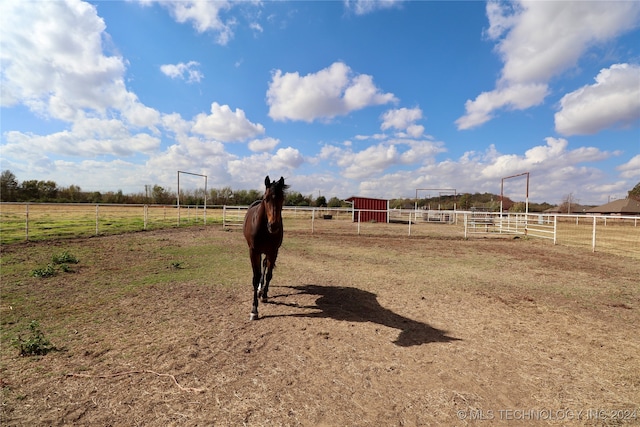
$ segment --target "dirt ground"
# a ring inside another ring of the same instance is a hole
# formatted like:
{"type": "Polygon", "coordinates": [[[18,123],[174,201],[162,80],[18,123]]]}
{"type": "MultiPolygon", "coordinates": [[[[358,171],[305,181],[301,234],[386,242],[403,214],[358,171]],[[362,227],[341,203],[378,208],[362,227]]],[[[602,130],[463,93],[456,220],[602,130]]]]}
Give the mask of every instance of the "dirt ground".
{"type": "Polygon", "coordinates": [[[640,264],[628,258],[561,247],[533,239],[482,239],[343,236],[286,232],[267,303],[260,305],[261,320],[249,322],[251,303],[250,270],[246,245],[239,230],[224,231],[217,227],[199,227],[74,240],[2,246],[1,425],[6,426],[95,425],[106,426],[240,426],[640,425],[640,264]],[[30,320],[36,320],[58,350],[43,356],[20,357],[10,339],[25,335],[30,320]],[[81,260],[72,271],[41,280],[28,274],[64,250],[81,260]]]}

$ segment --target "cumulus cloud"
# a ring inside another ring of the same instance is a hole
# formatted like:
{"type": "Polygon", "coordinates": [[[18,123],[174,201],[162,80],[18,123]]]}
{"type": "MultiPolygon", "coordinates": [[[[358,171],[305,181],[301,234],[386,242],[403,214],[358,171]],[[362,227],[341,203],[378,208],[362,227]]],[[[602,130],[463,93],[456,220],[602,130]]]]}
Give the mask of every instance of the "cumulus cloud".
{"type": "Polygon", "coordinates": [[[419,108],[407,109],[409,108],[401,108],[387,111],[382,116],[381,130],[386,130],[390,128],[394,128],[401,131],[406,130],[409,126],[413,125],[415,121],[422,119],[422,110],[419,108]]]}
{"type": "MultiPolygon", "coordinates": [[[[606,179],[602,171],[597,168],[583,165],[617,156],[620,152],[606,152],[593,147],[584,147],[576,149],[569,149],[568,141],[561,138],[546,138],[544,144],[536,146],[522,154],[499,153],[493,145],[480,152],[467,152],[458,158],[441,161],[424,161],[419,167],[408,169],[388,168],[369,175],[361,174],[356,176],[356,186],[351,192],[358,195],[389,198],[400,197],[411,197],[416,188],[456,188],[458,192],[488,192],[496,194],[500,191],[501,178],[527,171],[531,173],[530,199],[538,201],[559,202],[563,195],[572,192],[585,203],[592,203],[594,195],[601,196],[603,183],[606,179]]],[[[525,200],[525,178],[505,181],[505,194],[517,200],[525,200]]],[[[608,195],[628,187],[629,183],[622,180],[609,185],[608,195]]],[[[326,154],[330,156],[339,156],[341,152],[339,147],[326,147],[326,154]]],[[[618,168],[631,172],[640,158],[618,168]]]]}
{"type": "Polygon", "coordinates": [[[627,162],[615,168],[620,171],[620,177],[627,179],[632,179],[640,177],[640,153],[632,158],[627,162]]]}
{"type": "Polygon", "coordinates": [[[284,73],[280,70],[274,70],[267,94],[267,102],[269,106],[269,116],[275,120],[281,121],[288,120],[300,120],[308,122],[323,118],[330,119],[368,106],[381,105],[398,101],[392,93],[383,93],[374,85],[372,76],[361,74],[354,74],[348,66],[341,62],[337,62],[316,73],[300,76],[297,72],[289,73],[284,73]]]}
{"type": "Polygon", "coordinates": [[[146,133],[131,133],[121,121],[113,119],[86,118],[75,122],[71,130],[67,130],[46,135],[37,135],[15,131],[10,131],[5,134],[7,142],[3,147],[3,155],[21,157],[33,160],[34,155],[39,157],[54,154],[69,157],[83,157],[114,156],[129,157],[141,153],[151,154],[159,148],[161,140],[146,133]]]}
{"type": "Polygon", "coordinates": [[[509,154],[499,155],[495,152],[490,158],[490,162],[482,170],[483,177],[497,179],[525,171],[536,171],[551,174],[576,164],[603,160],[619,153],[620,152],[604,152],[594,147],[583,147],[573,150],[568,150],[568,140],[561,138],[547,137],[544,145],[536,146],[526,151],[523,156],[515,154],[509,154]]]}
{"type": "Polygon", "coordinates": [[[304,158],[299,150],[291,147],[281,149],[277,150],[276,154],[272,157],[272,161],[277,169],[288,169],[292,170],[300,166],[304,162],[304,158]]]}
{"type": "Polygon", "coordinates": [[[215,101],[211,106],[211,113],[209,115],[202,113],[195,117],[195,122],[192,129],[195,133],[224,142],[241,141],[264,133],[265,129],[263,125],[259,124],[254,124],[247,119],[243,110],[237,108],[234,113],[228,105],[220,105],[215,101]]]}
{"type": "Polygon", "coordinates": [[[370,146],[360,151],[355,151],[350,147],[340,147],[332,145],[323,146],[319,155],[319,159],[332,161],[341,168],[341,174],[345,177],[351,179],[363,179],[382,174],[386,170],[395,166],[418,164],[432,161],[436,154],[444,151],[441,144],[427,141],[401,140],[395,140],[370,146]]]}
{"type": "Polygon", "coordinates": [[[248,146],[251,151],[256,152],[266,152],[271,151],[279,144],[279,140],[275,138],[267,137],[269,138],[257,139],[253,140],[249,142],[248,146]]]}
{"type": "Polygon", "coordinates": [[[474,100],[468,100],[465,105],[466,114],[456,121],[459,129],[467,129],[478,126],[493,118],[496,110],[504,108],[522,110],[540,104],[549,92],[548,83],[551,78],[574,66],[587,49],[596,43],[611,39],[636,26],[640,15],[640,2],[538,2],[534,1],[504,2],[490,1],[486,9],[490,25],[486,33],[488,38],[497,42],[496,49],[504,63],[501,74],[493,91],[483,93],[474,100]]]}
{"type": "Polygon", "coordinates": [[[393,8],[398,7],[402,4],[404,0],[378,0],[374,1],[370,0],[344,0],[345,8],[352,11],[357,15],[363,15],[374,12],[380,10],[393,8]]]}
{"type": "Polygon", "coordinates": [[[465,103],[466,115],[456,120],[459,129],[469,129],[482,124],[492,119],[495,111],[502,108],[506,108],[512,110],[522,110],[542,103],[548,92],[548,86],[545,84],[516,84],[512,85],[505,85],[492,91],[481,93],[474,101],[468,100],[465,103]]]}
{"type": "Polygon", "coordinates": [[[200,82],[204,76],[202,72],[197,69],[200,64],[196,61],[189,61],[188,63],[168,64],[161,65],[160,69],[162,73],[173,79],[178,78],[184,80],[188,83],[200,82]]]}
{"type": "Polygon", "coordinates": [[[266,172],[272,177],[285,176],[286,179],[294,170],[302,165],[305,161],[304,156],[296,149],[292,147],[287,147],[278,150],[275,154],[264,153],[260,153],[245,157],[231,160],[227,162],[226,167],[230,175],[240,180],[245,185],[256,186],[259,182],[261,186],[266,172]]]}
{"type": "Polygon", "coordinates": [[[23,104],[36,114],[71,122],[83,116],[91,114],[105,117],[113,112],[121,112],[122,118],[137,126],[153,126],[159,119],[159,113],[141,104],[136,95],[127,90],[124,82],[125,62],[120,56],[108,56],[103,53],[103,38],[108,37],[103,19],[98,16],[94,5],[76,0],[71,0],[64,2],[0,2],[0,55],[3,65],[0,79],[2,83],[1,106],[23,104]]]}
{"type": "Polygon", "coordinates": [[[556,130],[563,135],[577,135],[592,134],[615,125],[626,126],[636,123],[640,120],[640,65],[616,64],[609,68],[601,70],[595,79],[596,83],[592,85],[588,85],[566,95],[560,101],[560,110],[555,115],[556,130]]]}
{"type": "Polygon", "coordinates": [[[234,37],[234,28],[237,24],[235,17],[225,20],[221,17],[221,13],[228,11],[234,6],[233,2],[225,0],[210,1],[188,0],[177,0],[173,1],[163,0],[138,0],[143,5],[148,5],[156,2],[167,9],[173,17],[178,23],[191,23],[194,29],[199,33],[209,32],[215,35],[217,44],[225,45],[234,37]]]}

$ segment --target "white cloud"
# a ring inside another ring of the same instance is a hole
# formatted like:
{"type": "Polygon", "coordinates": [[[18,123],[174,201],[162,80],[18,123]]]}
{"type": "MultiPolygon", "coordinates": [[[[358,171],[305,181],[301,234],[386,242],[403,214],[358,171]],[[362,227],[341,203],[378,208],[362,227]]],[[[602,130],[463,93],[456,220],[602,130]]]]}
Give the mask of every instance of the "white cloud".
{"type": "MultiPolygon", "coordinates": [[[[573,150],[568,149],[568,143],[565,139],[547,138],[544,145],[536,146],[522,154],[500,154],[493,145],[481,152],[467,152],[459,158],[441,161],[427,161],[417,168],[409,170],[380,170],[374,174],[365,176],[359,175],[355,184],[349,193],[359,195],[384,198],[413,197],[416,188],[455,188],[458,193],[469,192],[485,192],[499,194],[501,178],[525,172],[530,172],[530,199],[539,202],[546,201],[559,204],[561,197],[571,192],[584,203],[597,203],[603,193],[602,186],[607,178],[600,169],[581,165],[606,159],[621,153],[615,152],[605,152],[592,147],[584,147],[573,150]]],[[[514,199],[524,201],[526,185],[525,177],[517,179],[505,181],[505,195],[514,199]]],[[[628,182],[620,181],[609,185],[608,195],[630,186],[628,182]]],[[[327,148],[326,155],[336,156],[341,153],[337,147],[327,148]]],[[[631,162],[621,168],[631,171],[635,163],[631,162]]]]}
{"type": "Polygon", "coordinates": [[[254,124],[247,119],[243,110],[237,108],[234,113],[227,105],[220,105],[215,101],[211,106],[211,114],[209,115],[202,113],[196,116],[192,131],[201,135],[224,142],[241,141],[264,133],[265,129],[263,125],[259,124],[254,124]]]}
{"type": "Polygon", "coordinates": [[[514,110],[522,110],[542,103],[548,92],[548,88],[546,84],[521,84],[517,85],[510,85],[488,92],[481,93],[474,101],[467,100],[465,104],[466,114],[455,121],[459,129],[469,129],[482,124],[490,120],[494,117],[494,111],[505,107],[514,110]]]}
{"type": "Polygon", "coordinates": [[[632,158],[626,163],[619,166],[616,169],[620,171],[620,175],[622,178],[629,179],[640,178],[640,153],[632,158]]]}
{"type": "Polygon", "coordinates": [[[556,130],[563,135],[577,135],[592,134],[615,125],[628,126],[640,120],[640,65],[616,64],[609,68],[601,70],[596,79],[596,84],[588,85],[566,95],[560,101],[560,110],[555,115],[556,130]]]}
{"type": "Polygon", "coordinates": [[[433,161],[436,154],[444,151],[441,144],[428,141],[402,140],[394,140],[367,147],[360,151],[355,151],[350,147],[341,147],[330,145],[323,146],[319,155],[319,159],[332,161],[341,168],[341,174],[345,177],[351,179],[362,179],[382,174],[387,169],[395,166],[427,163],[433,161]]]}
{"type": "Polygon", "coordinates": [[[260,153],[239,159],[235,159],[228,161],[226,167],[230,175],[241,182],[244,187],[249,186],[254,189],[256,184],[264,182],[264,178],[267,174],[272,177],[290,176],[293,171],[305,162],[305,160],[301,153],[296,149],[291,147],[287,147],[278,150],[273,156],[268,153],[260,153]]]}
{"type": "Polygon", "coordinates": [[[71,130],[67,130],[46,135],[37,135],[14,131],[5,133],[7,142],[3,147],[3,155],[30,158],[38,158],[52,154],[70,157],[83,157],[114,156],[129,157],[141,153],[151,154],[160,147],[160,139],[144,133],[131,133],[122,121],[111,119],[83,118],[75,122],[71,130]]]}
{"type": "Polygon", "coordinates": [[[550,79],[574,66],[586,50],[594,44],[611,39],[638,25],[640,14],[640,3],[611,1],[565,2],[528,1],[512,2],[491,2],[487,4],[487,14],[490,26],[486,33],[490,39],[497,41],[496,49],[505,63],[494,91],[481,93],[475,100],[466,101],[466,114],[456,121],[459,129],[467,129],[481,125],[492,118],[496,109],[507,108],[521,110],[540,104],[548,93],[547,85],[550,79]],[[522,89],[527,90],[520,95],[522,89]]]}
{"type": "Polygon", "coordinates": [[[188,63],[168,64],[161,65],[160,69],[162,73],[173,79],[178,78],[186,81],[187,83],[200,82],[204,76],[202,72],[197,69],[200,64],[196,61],[189,61],[188,63]]]}
{"type": "MultiPolygon", "coordinates": [[[[224,0],[210,1],[188,0],[169,1],[163,0],[155,0],[161,5],[169,10],[171,14],[178,23],[191,23],[194,29],[199,33],[210,32],[216,35],[216,42],[221,45],[225,45],[234,37],[234,27],[238,24],[233,17],[225,21],[221,17],[221,12],[230,10],[233,6],[232,2],[224,0]]],[[[145,0],[140,2],[145,5],[153,2],[149,0],[145,0]]]]}
{"type": "Polygon", "coordinates": [[[248,147],[252,152],[265,152],[272,151],[280,142],[278,139],[269,137],[268,138],[256,139],[249,142],[248,147]]]}
{"type": "Polygon", "coordinates": [[[287,169],[292,170],[300,166],[304,162],[304,158],[299,150],[291,147],[281,149],[277,150],[276,154],[272,157],[272,161],[277,169],[287,169]]]}
{"type": "Polygon", "coordinates": [[[535,171],[539,173],[551,174],[576,164],[603,160],[618,152],[605,152],[593,147],[584,147],[573,150],[567,150],[568,140],[561,138],[549,137],[545,139],[547,145],[536,146],[526,151],[523,156],[512,154],[499,155],[492,151],[489,164],[482,168],[482,176],[487,178],[498,179],[518,173],[535,171]]]}
{"type": "Polygon", "coordinates": [[[274,70],[267,94],[267,102],[269,106],[269,116],[275,120],[301,120],[309,122],[323,118],[331,118],[364,108],[368,106],[385,104],[398,101],[392,93],[382,93],[373,83],[372,77],[364,74],[355,75],[348,66],[341,62],[336,62],[329,67],[312,74],[301,77],[297,72],[291,73],[284,73],[280,70],[274,70]]]}
{"type": "Polygon", "coordinates": [[[408,108],[397,109],[389,110],[382,115],[383,122],[381,125],[381,130],[386,130],[390,128],[394,128],[398,130],[403,131],[414,124],[415,121],[422,119],[422,110],[419,108],[408,109],[408,108]]]}
{"type": "Polygon", "coordinates": [[[344,0],[345,9],[354,11],[356,15],[363,15],[374,12],[379,10],[388,9],[392,8],[397,7],[402,4],[404,0],[344,0]]]}
{"type": "Polygon", "coordinates": [[[125,61],[119,56],[106,56],[103,52],[103,38],[108,37],[103,19],[98,16],[94,5],[76,0],[50,2],[0,2],[0,56],[3,65],[0,79],[2,83],[1,106],[23,104],[36,114],[71,122],[88,115],[109,116],[116,112],[122,112],[122,118],[137,126],[153,126],[159,118],[159,113],[139,103],[136,95],[128,91],[124,83],[125,61]]]}

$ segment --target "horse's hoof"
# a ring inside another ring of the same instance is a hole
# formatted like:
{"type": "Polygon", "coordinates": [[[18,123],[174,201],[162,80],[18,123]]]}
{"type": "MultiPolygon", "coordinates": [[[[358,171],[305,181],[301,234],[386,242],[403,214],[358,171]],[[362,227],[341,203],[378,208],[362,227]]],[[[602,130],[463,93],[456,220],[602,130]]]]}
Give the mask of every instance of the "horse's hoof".
{"type": "Polygon", "coordinates": [[[250,319],[251,321],[256,320],[260,319],[259,318],[259,317],[258,313],[251,313],[250,315],[250,319]]]}
{"type": "Polygon", "coordinates": [[[268,298],[265,296],[264,295],[261,299],[262,304],[263,303],[267,303],[268,302],[268,298]]]}

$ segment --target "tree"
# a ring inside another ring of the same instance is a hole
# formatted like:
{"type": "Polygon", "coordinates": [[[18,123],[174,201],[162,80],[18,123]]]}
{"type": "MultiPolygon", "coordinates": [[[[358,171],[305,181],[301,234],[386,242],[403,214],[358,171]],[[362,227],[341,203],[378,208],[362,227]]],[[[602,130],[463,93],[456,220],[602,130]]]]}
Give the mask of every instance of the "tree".
{"type": "Polygon", "coordinates": [[[58,191],[58,199],[63,202],[81,202],[86,201],[86,194],[82,192],[80,187],[75,185],[71,185],[67,188],[63,188],[58,191]]]}
{"type": "Polygon", "coordinates": [[[19,197],[20,201],[37,201],[40,197],[38,184],[38,180],[28,180],[21,183],[19,190],[19,197]]]}
{"type": "Polygon", "coordinates": [[[558,208],[560,214],[561,213],[575,213],[575,206],[578,202],[578,200],[574,198],[572,193],[568,193],[570,194],[564,196],[561,203],[558,208]]]}
{"type": "Polygon", "coordinates": [[[166,190],[162,187],[158,185],[154,185],[152,189],[152,199],[155,204],[172,204],[174,199],[173,195],[166,190]]]}
{"type": "Polygon", "coordinates": [[[342,205],[342,200],[336,197],[331,197],[333,198],[330,198],[327,204],[328,207],[341,207],[342,205]]]}
{"type": "Polygon", "coordinates": [[[640,182],[638,182],[634,187],[633,189],[628,192],[628,197],[640,201],[640,182]]]}
{"type": "Polygon", "coordinates": [[[327,201],[325,197],[324,196],[320,196],[315,200],[314,205],[317,207],[326,207],[327,205],[327,201]]]}
{"type": "Polygon", "coordinates": [[[311,196],[307,197],[303,196],[300,192],[288,192],[285,197],[285,205],[290,206],[310,206],[311,202],[311,196]]]}
{"type": "Polygon", "coordinates": [[[10,170],[6,170],[1,173],[0,179],[0,201],[7,202],[16,201],[17,199],[19,184],[15,176],[10,170]]]}

